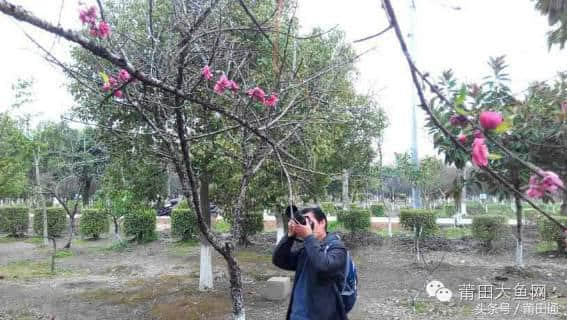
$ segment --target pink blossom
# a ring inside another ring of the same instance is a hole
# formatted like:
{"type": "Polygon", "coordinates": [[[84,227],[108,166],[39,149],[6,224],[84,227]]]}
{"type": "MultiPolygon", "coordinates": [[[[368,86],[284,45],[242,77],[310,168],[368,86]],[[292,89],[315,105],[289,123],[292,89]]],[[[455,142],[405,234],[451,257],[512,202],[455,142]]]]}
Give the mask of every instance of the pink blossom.
{"type": "Polygon", "coordinates": [[[95,24],[97,15],[96,7],[92,6],[87,9],[80,10],[79,15],[80,21],[81,19],[82,24],[91,24],[91,25],[95,24]]]}
{"type": "Polygon", "coordinates": [[[128,71],[124,69],[121,69],[118,74],[118,77],[121,82],[127,82],[129,81],[131,77],[128,71]]]}
{"type": "Polygon", "coordinates": [[[561,110],[563,113],[567,113],[567,99],[565,102],[564,100],[561,104],[561,110]]]}
{"type": "Polygon", "coordinates": [[[213,76],[212,72],[211,71],[209,66],[207,65],[206,65],[202,68],[201,73],[201,75],[207,80],[211,80],[213,76]]]}
{"type": "Polygon", "coordinates": [[[462,144],[465,144],[467,141],[468,140],[466,135],[462,134],[461,134],[457,137],[458,141],[462,144]]]}
{"type": "Polygon", "coordinates": [[[527,196],[533,198],[541,198],[546,192],[551,193],[557,193],[559,187],[564,187],[564,183],[559,177],[558,175],[551,171],[539,171],[540,174],[543,175],[543,178],[538,175],[532,175],[529,180],[529,187],[526,193],[527,196]]]}
{"type": "Polygon", "coordinates": [[[270,107],[275,107],[279,99],[275,93],[272,93],[269,97],[265,99],[264,105],[270,107]]]}
{"type": "Polygon", "coordinates": [[[102,91],[105,92],[106,92],[110,91],[111,87],[110,83],[107,82],[103,84],[102,91]]]}
{"type": "Polygon", "coordinates": [[[530,197],[531,198],[540,198],[543,196],[543,192],[538,188],[534,188],[530,187],[526,192],[526,196],[530,197]]]}
{"type": "Polygon", "coordinates": [[[111,29],[110,25],[106,22],[105,21],[101,21],[98,26],[97,35],[99,37],[102,39],[109,37],[111,33],[111,29]]]}
{"type": "Polygon", "coordinates": [[[558,191],[559,187],[564,187],[564,186],[563,182],[556,173],[549,171],[543,171],[544,177],[541,184],[544,190],[549,192],[554,193],[558,191]]]}
{"type": "Polygon", "coordinates": [[[488,149],[483,138],[475,138],[472,145],[472,163],[478,167],[486,167],[488,164],[488,149]]]}
{"type": "Polygon", "coordinates": [[[503,118],[501,113],[492,111],[485,111],[480,113],[479,119],[480,123],[483,128],[487,130],[491,130],[496,128],[503,122],[503,118]]]}
{"type": "Polygon", "coordinates": [[[214,90],[215,93],[220,94],[224,93],[225,90],[231,86],[231,83],[226,76],[227,75],[222,74],[217,82],[215,83],[214,90]]]}
{"type": "Polygon", "coordinates": [[[250,97],[263,104],[265,103],[265,93],[261,88],[257,87],[250,89],[247,92],[247,93],[250,97]]]}
{"type": "Polygon", "coordinates": [[[118,85],[118,81],[114,76],[110,76],[112,77],[109,77],[109,83],[112,88],[114,88],[118,85]]]}
{"type": "Polygon", "coordinates": [[[483,133],[479,130],[475,130],[474,135],[475,138],[480,138],[484,139],[484,137],[483,133]]]}
{"type": "Polygon", "coordinates": [[[122,98],[123,96],[123,92],[120,90],[118,90],[114,92],[114,96],[118,98],[122,98]]]}
{"type": "Polygon", "coordinates": [[[240,88],[238,84],[235,81],[231,80],[229,82],[229,89],[233,91],[233,92],[237,92],[240,88]]]}

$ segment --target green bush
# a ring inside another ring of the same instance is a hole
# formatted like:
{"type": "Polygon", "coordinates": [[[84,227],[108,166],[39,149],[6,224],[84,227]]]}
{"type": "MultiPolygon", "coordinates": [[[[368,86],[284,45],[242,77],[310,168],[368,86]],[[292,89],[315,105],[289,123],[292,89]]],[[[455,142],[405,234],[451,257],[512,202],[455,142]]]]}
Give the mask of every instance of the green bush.
{"type": "Polygon", "coordinates": [[[374,217],[384,217],[385,209],[384,205],[382,204],[374,204],[370,206],[370,209],[374,217]]]}
{"type": "MultiPolygon", "coordinates": [[[[547,218],[545,217],[540,217],[537,222],[538,231],[542,239],[547,242],[557,242],[557,248],[559,252],[564,252],[565,248],[565,245],[563,241],[565,238],[561,229],[561,228],[547,218]]],[[[552,217],[562,224],[567,226],[567,216],[554,216],[552,217]]]]}
{"type": "Polygon", "coordinates": [[[336,215],[338,210],[337,209],[337,208],[333,202],[324,202],[320,204],[320,206],[321,208],[327,216],[332,215],[336,215]]]}
{"type": "MultiPolygon", "coordinates": [[[[263,221],[263,216],[262,212],[249,212],[244,214],[244,221],[243,232],[246,236],[250,236],[259,233],[263,231],[264,224],[263,221]]],[[[233,219],[232,215],[226,215],[225,219],[231,226],[233,223],[233,219]]]]}
{"type": "Polygon", "coordinates": [[[347,231],[354,233],[368,230],[371,224],[370,214],[370,210],[360,209],[352,209],[348,211],[340,211],[337,216],[338,223],[342,225],[347,231]]]}
{"type": "Polygon", "coordinates": [[[190,209],[174,209],[171,214],[171,227],[172,235],[179,238],[183,241],[185,241],[196,238],[198,234],[197,219],[196,214],[190,209]]]}
{"type": "Polygon", "coordinates": [[[495,240],[501,239],[503,235],[507,221],[507,217],[503,215],[480,215],[473,217],[472,223],[472,232],[474,237],[479,240],[483,242],[488,249],[492,249],[492,242],[495,240]]]}
{"type": "Polygon", "coordinates": [[[406,229],[415,231],[417,236],[418,230],[421,230],[420,234],[422,236],[435,234],[438,230],[438,226],[436,222],[437,215],[435,211],[430,210],[414,209],[404,209],[400,211],[400,224],[406,229]]]}
{"type": "Polygon", "coordinates": [[[12,236],[22,236],[27,232],[29,224],[29,209],[25,207],[2,207],[0,210],[0,231],[7,233],[12,236]]]}
{"type": "Polygon", "coordinates": [[[156,215],[153,209],[148,209],[138,208],[140,209],[135,209],[128,213],[124,215],[124,231],[126,235],[131,236],[135,236],[134,240],[139,243],[143,243],[152,241],[157,239],[156,228],[156,215]]]}
{"type": "MultiPolygon", "coordinates": [[[[48,236],[53,237],[57,237],[61,236],[62,232],[65,228],[67,222],[66,219],[66,211],[62,208],[54,207],[47,208],[48,235],[48,236]]],[[[43,236],[43,213],[42,209],[34,209],[33,225],[33,229],[35,234],[39,236],[43,236]]]]}
{"type": "Polygon", "coordinates": [[[92,209],[81,209],[81,216],[79,226],[80,234],[87,237],[91,237],[95,239],[99,238],[100,234],[107,232],[109,228],[109,220],[108,215],[106,210],[92,209]]]}
{"type": "Polygon", "coordinates": [[[327,231],[330,232],[336,232],[341,230],[342,229],[342,225],[337,221],[329,221],[327,227],[327,231]]]}

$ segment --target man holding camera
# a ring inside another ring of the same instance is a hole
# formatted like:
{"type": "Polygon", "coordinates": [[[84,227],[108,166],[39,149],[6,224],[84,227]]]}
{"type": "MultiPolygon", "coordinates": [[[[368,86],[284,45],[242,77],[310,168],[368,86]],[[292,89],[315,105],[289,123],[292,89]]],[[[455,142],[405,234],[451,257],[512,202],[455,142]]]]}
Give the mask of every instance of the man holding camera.
{"type": "Polygon", "coordinates": [[[347,257],[347,251],[337,235],[327,233],[327,220],[325,214],[319,207],[303,209],[299,214],[295,213],[291,218],[288,224],[288,234],[281,239],[274,252],[272,261],[277,266],[286,270],[295,271],[295,278],[286,318],[288,320],[346,320],[347,318],[344,306],[337,285],[344,280],[344,268],[347,257]],[[299,239],[303,240],[303,247],[298,250],[292,250],[293,242],[299,239]]]}

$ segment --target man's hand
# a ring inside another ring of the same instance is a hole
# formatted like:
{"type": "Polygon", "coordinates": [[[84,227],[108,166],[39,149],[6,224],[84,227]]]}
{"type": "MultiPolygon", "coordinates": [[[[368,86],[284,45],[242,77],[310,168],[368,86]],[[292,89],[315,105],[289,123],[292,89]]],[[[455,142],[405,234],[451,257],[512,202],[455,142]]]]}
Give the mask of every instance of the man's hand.
{"type": "Polygon", "coordinates": [[[313,234],[313,231],[311,227],[310,220],[308,217],[306,220],[307,223],[304,225],[294,223],[294,231],[296,236],[301,238],[304,239],[313,234]]]}
{"type": "Polygon", "coordinates": [[[295,235],[295,227],[297,224],[292,218],[288,223],[288,237],[294,237],[295,235]]]}

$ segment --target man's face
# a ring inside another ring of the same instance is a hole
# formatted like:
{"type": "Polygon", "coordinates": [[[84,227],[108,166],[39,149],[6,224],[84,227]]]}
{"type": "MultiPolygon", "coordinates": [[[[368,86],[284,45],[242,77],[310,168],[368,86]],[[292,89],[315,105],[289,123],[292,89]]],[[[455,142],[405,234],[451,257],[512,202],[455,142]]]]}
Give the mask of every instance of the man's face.
{"type": "Polygon", "coordinates": [[[304,214],[304,216],[308,221],[308,223],[312,222],[313,224],[313,234],[315,238],[320,239],[324,238],[326,234],[325,227],[326,223],[325,220],[317,221],[317,220],[314,215],[313,212],[308,212],[310,213],[304,214]]]}

